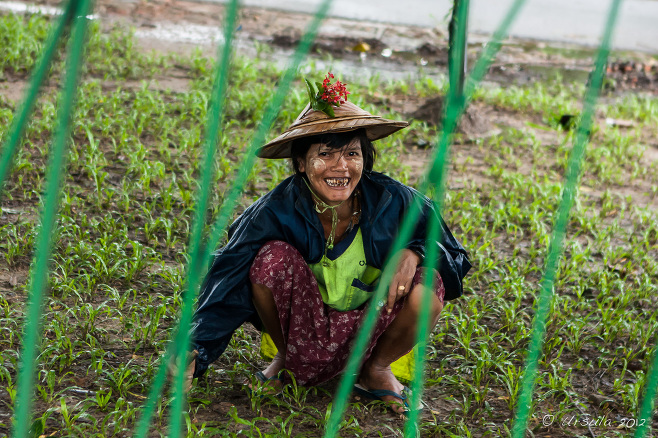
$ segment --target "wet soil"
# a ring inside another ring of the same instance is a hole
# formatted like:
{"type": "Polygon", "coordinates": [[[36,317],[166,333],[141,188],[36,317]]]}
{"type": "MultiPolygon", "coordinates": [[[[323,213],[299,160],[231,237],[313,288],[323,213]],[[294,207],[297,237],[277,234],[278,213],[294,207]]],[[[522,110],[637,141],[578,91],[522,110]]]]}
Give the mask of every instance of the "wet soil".
{"type": "MultiPolygon", "coordinates": [[[[329,18],[323,22],[311,51],[312,56],[328,57],[347,63],[361,74],[370,75],[374,70],[381,76],[406,77],[422,68],[425,75],[444,74],[448,59],[446,29],[417,27],[329,18]]],[[[224,5],[214,3],[173,0],[97,0],[96,11],[106,26],[123,25],[134,27],[141,46],[146,49],[187,52],[200,49],[210,55],[214,55],[224,14],[224,5]]],[[[506,42],[486,77],[487,81],[522,84],[559,75],[566,81],[575,80],[586,81],[592,67],[594,51],[590,48],[573,45],[514,39],[510,38],[506,42]]],[[[274,49],[272,60],[285,59],[281,52],[290,52],[298,43],[311,19],[310,15],[249,7],[243,7],[240,12],[236,37],[241,50],[248,54],[259,50],[258,45],[265,44],[274,49]]],[[[612,92],[630,90],[658,94],[658,55],[639,52],[620,52],[611,54],[605,87],[612,92]]],[[[471,66],[490,36],[473,34],[469,38],[468,59],[471,66]]],[[[37,0],[31,3],[52,6],[60,5],[62,0],[37,0]]]]}

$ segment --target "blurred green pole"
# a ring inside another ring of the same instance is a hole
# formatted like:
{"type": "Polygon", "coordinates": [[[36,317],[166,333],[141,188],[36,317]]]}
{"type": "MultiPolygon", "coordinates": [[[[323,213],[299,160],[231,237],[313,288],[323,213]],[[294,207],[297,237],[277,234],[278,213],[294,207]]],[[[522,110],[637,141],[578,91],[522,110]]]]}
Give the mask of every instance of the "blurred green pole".
{"type": "Polygon", "coordinates": [[[323,0],[305,31],[297,48],[290,61],[286,70],[278,82],[276,90],[267,106],[263,117],[248,147],[244,153],[244,159],[228,194],[225,198],[214,224],[206,245],[207,260],[212,252],[220,242],[222,234],[227,226],[238,197],[241,193],[256,159],[256,150],[265,143],[265,138],[280,111],[292,83],[298,73],[299,66],[309,51],[321,24],[328,12],[332,0],[323,0]]]}
{"type": "MultiPolygon", "coordinates": [[[[267,107],[263,118],[247,150],[237,175],[229,192],[222,205],[217,219],[213,225],[212,231],[204,250],[199,249],[200,260],[204,261],[209,259],[201,254],[209,255],[227,224],[238,198],[242,191],[256,158],[256,151],[263,143],[266,135],[279,112],[293,80],[298,73],[299,66],[309,50],[322,21],[328,12],[331,0],[323,0],[309,25],[296,50],[292,57],[291,62],[281,79],[274,94],[267,107]]],[[[180,329],[176,342],[179,356],[177,361],[179,373],[184,372],[184,366],[183,357],[190,343],[190,325],[192,321],[192,306],[187,304],[187,299],[181,316],[180,329]]],[[[176,395],[172,407],[172,420],[170,428],[170,438],[178,438],[180,431],[180,412],[183,406],[183,398],[176,395]]],[[[195,277],[193,285],[191,279],[188,283],[188,298],[196,295],[198,282],[195,277]]],[[[182,375],[175,382],[176,393],[180,394],[182,387],[182,375]]],[[[191,264],[188,272],[192,275],[200,275],[200,269],[191,264]]]]}
{"type": "Polygon", "coordinates": [[[17,148],[24,134],[30,116],[37,98],[40,87],[49,70],[59,42],[65,30],[72,22],[77,5],[77,1],[73,0],[68,3],[64,11],[55,25],[51,30],[45,43],[39,59],[33,69],[28,90],[9,128],[6,142],[3,147],[0,157],[0,197],[2,194],[5,179],[8,175],[17,148]]]}
{"type": "Polygon", "coordinates": [[[12,437],[23,438],[28,436],[33,398],[34,382],[38,350],[44,292],[47,288],[48,276],[48,264],[53,244],[53,237],[56,233],[56,221],[63,171],[66,165],[66,158],[72,119],[75,109],[77,86],[86,39],[87,18],[90,8],[90,0],[72,0],[71,4],[75,14],[66,67],[66,75],[58,109],[58,122],[49,156],[49,164],[46,171],[46,190],[41,215],[41,224],[36,244],[36,252],[30,275],[30,292],[26,312],[26,319],[23,337],[18,378],[18,387],[12,437]]]}
{"type": "Polygon", "coordinates": [[[223,27],[224,43],[218,47],[218,57],[215,67],[215,74],[204,134],[203,153],[204,160],[200,166],[199,188],[196,193],[194,216],[188,251],[190,261],[186,275],[180,324],[173,336],[174,341],[170,344],[162,357],[156,376],[152,384],[135,431],[135,437],[146,437],[153,414],[167,377],[167,368],[172,356],[176,362],[178,371],[174,378],[174,400],[171,407],[170,422],[170,430],[173,436],[180,434],[182,410],[185,400],[184,384],[185,378],[187,349],[180,347],[186,345],[185,336],[189,322],[201,268],[204,264],[203,249],[201,244],[206,212],[214,175],[214,162],[218,142],[221,146],[221,128],[224,116],[225,100],[227,92],[233,39],[239,4],[238,0],[232,0],[227,6],[223,27]]]}
{"type": "Polygon", "coordinates": [[[562,197],[555,220],[545,267],[544,275],[540,284],[540,294],[536,302],[536,309],[526,361],[521,390],[516,409],[516,416],[511,433],[513,438],[523,438],[526,432],[539,360],[542,352],[546,328],[546,321],[550,312],[550,306],[554,292],[554,284],[561,256],[571,209],[575,198],[583,159],[593,121],[595,106],[605,73],[612,35],[622,0],[613,0],[607,20],[602,41],[595,62],[595,67],[585,94],[582,116],[577,130],[574,144],[567,167],[562,197]]]}
{"type": "MultiPolygon", "coordinates": [[[[404,431],[404,437],[413,438],[420,435],[420,431],[418,427],[418,420],[420,412],[417,408],[421,403],[424,390],[425,357],[427,344],[428,334],[433,329],[430,325],[430,310],[436,285],[434,281],[434,272],[437,267],[438,253],[438,247],[436,243],[441,239],[441,232],[437,215],[429,215],[426,244],[427,251],[425,260],[423,264],[424,268],[422,299],[424,305],[420,308],[417,325],[416,346],[414,358],[414,364],[409,403],[410,409],[404,431]]],[[[435,203],[435,209],[440,212],[439,205],[435,203]]]]}
{"type": "Polygon", "coordinates": [[[646,380],[645,387],[644,396],[638,415],[638,425],[635,433],[634,438],[644,438],[651,427],[654,414],[654,403],[658,387],[658,335],[654,344],[654,355],[653,362],[650,366],[646,380]]]}
{"type": "MultiPolygon", "coordinates": [[[[416,408],[421,403],[424,386],[425,357],[428,334],[434,328],[430,326],[430,310],[435,288],[433,271],[438,268],[438,250],[436,242],[441,240],[441,229],[438,222],[438,217],[432,214],[428,223],[426,246],[427,252],[424,264],[425,270],[425,277],[423,281],[423,305],[419,314],[416,337],[417,353],[414,358],[414,372],[411,387],[410,410],[405,427],[405,437],[411,438],[419,435],[418,420],[420,413],[416,408]]],[[[456,114],[465,103],[464,88],[465,75],[466,45],[468,14],[468,0],[455,0],[451,24],[451,35],[449,67],[450,85],[446,100],[446,116],[456,114]]],[[[433,193],[432,200],[435,209],[438,213],[442,212],[445,192],[445,181],[449,159],[450,142],[444,142],[438,150],[434,162],[441,171],[429,175],[435,177],[429,179],[430,188],[433,193]]]]}
{"type": "Polygon", "coordinates": [[[470,0],[454,0],[449,29],[448,65],[450,88],[454,90],[456,95],[462,97],[464,96],[464,87],[465,79],[468,69],[468,57],[467,53],[468,43],[468,23],[470,0]]]}
{"type": "MultiPolygon", "coordinates": [[[[380,302],[385,297],[386,289],[392,278],[392,267],[397,264],[398,254],[410,237],[421,210],[422,200],[417,199],[411,205],[400,226],[398,235],[392,245],[390,252],[392,256],[384,265],[379,283],[371,299],[352,347],[352,351],[346,365],[334,399],[326,426],[324,438],[332,438],[337,436],[349,395],[357,378],[356,374],[361,362],[360,352],[366,348],[379,310],[383,307],[380,302]]],[[[515,0],[501,23],[484,49],[464,87],[464,96],[454,105],[450,105],[445,117],[442,130],[431,158],[430,163],[419,184],[418,190],[421,194],[426,192],[432,181],[440,181],[445,170],[446,161],[452,133],[475,89],[486,73],[510,27],[526,0],[515,0]]],[[[456,99],[447,99],[454,102],[456,99]]]]}
{"type": "Polygon", "coordinates": [[[188,346],[190,342],[189,327],[191,322],[194,302],[200,282],[201,271],[206,265],[206,259],[202,243],[203,239],[203,233],[214,174],[215,156],[218,140],[221,146],[221,138],[217,139],[223,119],[230,67],[230,61],[235,25],[238,13],[238,0],[232,0],[227,7],[224,28],[224,44],[216,68],[216,73],[211,100],[211,106],[207,116],[204,153],[205,160],[201,168],[194,218],[193,227],[188,248],[190,259],[184,291],[179,330],[175,337],[177,349],[175,355],[177,373],[173,380],[173,393],[174,397],[170,411],[169,433],[171,438],[176,438],[180,436],[186,395],[185,386],[188,346]]]}

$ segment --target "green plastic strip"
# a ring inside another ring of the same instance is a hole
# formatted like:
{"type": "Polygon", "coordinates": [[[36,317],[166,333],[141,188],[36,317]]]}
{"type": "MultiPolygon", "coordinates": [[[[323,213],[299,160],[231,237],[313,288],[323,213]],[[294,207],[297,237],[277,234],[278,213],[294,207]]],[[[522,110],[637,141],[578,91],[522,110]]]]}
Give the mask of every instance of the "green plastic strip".
{"type": "Polygon", "coordinates": [[[276,90],[266,109],[265,114],[245,154],[242,165],[228,195],[223,203],[218,216],[213,226],[213,230],[208,241],[207,252],[208,257],[218,244],[232,214],[238,197],[241,193],[248,176],[252,169],[257,148],[263,145],[265,138],[278,114],[292,82],[297,74],[298,68],[308,52],[316,36],[317,32],[329,9],[332,0],[323,0],[308,27],[297,48],[285,73],[279,82],[276,90]]]}
{"type": "MultiPolygon", "coordinates": [[[[200,278],[203,261],[208,259],[212,251],[219,242],[221,234],[227,225],[238,198],[241,193],[256,156],[255,151],[264,141],[265,137],[277,115],[280,108],[300,65],[308,51],[322,21],[328,12],[330,0],[324,0],[320,6],[301,41],[292,57],[291,62],[278,85],[277,89],[269,104],[264,117],[246,153],[240,169],[232,187],[221,208],[218,217],[213,226],[213,230],[197,267],[190,265],[188,276],[195,271],[200,278]]],[[[165,354],[146,404],[138,430],[135,437],[140,438],[146,437],[149,423],[159,395],[163,387],[166,376],[166,366],[173,354],[178,354],[177,369],[182,371],[181,358],[187,350],[178,346],[188,346],[190,341],[189,331],[179,329],[189,327],[192,315],[192,306],[184,304],[178,330],[174,336],[175,340],[165,354]]],[[[193,301],[197,291],[198,279],[188,279],[186,290],[194,292],[191,296],[193,301]],[[191,287],[193,281],[197,281],[197,286],[191,287]]],[[[180,433],[180,423],[171,422],[170,429],[171,436],[180,433]]],[[[182,402],[179,409],[172,405],[171,413],[182,412],[182,402]]],[[[174,386],[180,391],[182,387],[177,381],[174,386]]],[[[186,295],[184,301],[190,296],[186,295]]]]}
{"type": "MultiPolygon", "coordinates": [[[[418,426],[419,410],[415,409],[421,403],[424,387],[425,354],[427,343],[427,335],[430,330],[430,313],[432,297],[436,286],[433,273],[437,266],[438,250],[436,243],[442,237],[438,219],[435,215],[431,215],[428,225],[426,244],[427,252],[424,263],[425,271],[423,279],[423,289],[422,302],[427,304],[421,306],[418,318],[416,341],[418,355],[414,354],[414,365],[413,380],[411,386],[412,393],[408,404],[412,408],[408,415],[408,419],[405,424],[404,437],[411,437],[421,436],[418,426]]],[[[435,204],[436,211],[440,211],[439,205],[435,204]]]]}
{"type": "Polygon", "coordinates": [[[189,245],[190,262],[187,273],[186,286],[181,314],[180,328],[177,334],[175,344],[180,347],[176,353],[176,368],[178,372],[174,378],[174,399],[171,407],[169,431],[171,438],[176,438],[180,436],[186,395],[184,387],[185,379],[187,348],[190,342],[189,328],[193,312],[194,301],[197,294],[201,276],[200,272],[206,265],[207,258],[202,247],[203,232],[211,187],[214,180],[214,160],[216,148],[216,142],[223,116],[224,103],[228,81],[232,43],[238,9],[238,0],[232,0],[228,7],[225,22],[224,33],[224,47],[214,86],[217,91],[214,96],[208,116],[205,138],[205,162],[202,169],[198,198],[195,208],[194,224],[189,245]]]}
{"type": "MultiPolygon", "coordinates": [[[[428,334],[432,328],[429,323],[432,296],[435,287],[434,278],[431,274],[438,265],[438,249],[436,244],[441,238],[441,230],[437,217],[432,214],[428,225],[426,247],[428,249],[425,260],[425,277],[423,281],[423,304],[418,319],[418,327],[416,335],[416,342],[418,354],[414,355],[414,373],[411,385],[411,395],[409,405],[412,409],[405,425],[404,436],[409,437],[419,436],[418,420],[420,411],[412,408],[420,405],[423,395],[425,380],[425,355],[428,334]]],[[[456,2],[457,11],[455,11],[457,21],[453,42],[457,50],[451,50],[449,68],[450,86],[447,98],[447,113],[456,112],[464,98],[463,94],[464,90],[463,76],[464,72],[464,61],[466,57],[466,28],[468,24],[468,0],[456,2]]],[[[448,162],[450,141],[445,148],[439,150],[434,163],[443,163],[443,170],[439,176],[439,180],[435,181],[433,203],[437,212],[443,211],[443,204],[445,189],[445,169],[448,162]]]]}
{"type": "MultiPolygon", "coordinates": [[[[423,200],[417,199],[405,216],[398,235],[391,247],[392,256],[385,265],[379,284],[371,300],[373,304],[368,307],[361,326],[354,342],[351,354],[336,393],[325,433],[325,438],[333,438],[337,435],[344,411],[351,391],[356,379],[356,374],[361,364],[360,352],[364,351],[368,344],[381,304],[393,275],[392,268],[397,265],[399,251],[404,247],[404,243],[410,238],[413,228],[417,222],[423,200]]],[[[432,165],[427,170],[419,185],[420,193],[426,193],[431,185],[438,181],[442,181],[452,133],[459,118],[463,114],[466,102],[470,100],[477,84],[485,75],[512,23],[518,14],[525,0],[516,0],[506,15],[500,26],[494,34],[491,41],[485,48],[482,55],[474,67],[472,74],[467,81],[463,98],[451,98],[441,134],[431,161],[432,165]]]]}
{"type": "Polygon", "coordinates": [[[13,438],[27,437],[30,422],[37,354],[44,293],[48,279],[48,264],[53,244],[52,240],[56,225],[55,221],[58,208],[63,169],[66,165],[66,156],[71,124],[71,116],[74,112],[75,99],[82,58],[86,40],[87,18],[90,8],[90,0],[73,0],[75,15],[67,62],[66,75],[58,109],[58,125],[50,155],[46,178],[47,184],[41,217],[41,225],[37,241],[35,261],[31,270],[30,293],[22,345],[21,360],[18,378],[18,388],[14,421],[13,438]]]}
{"type": "Polygon", "coordinates": [[[13,118],[12,123],[8,132],[7,140],[2,150],[2,154],[0,157],[0,197],[3,190],[5,180],[9,173],[17,147],[23,137],[27,126],[28,120],[33,110],[38,94],[40,87],[44,80],[52,62],[59,41],[63,34],[65,29],[71,22],[73,15],[76,1],[74,0],[68,3],[63,13],[50,32],[33,72],[30,80],[30,84],[17,116],[13,118]]]}
{"type": "Polygon", "coordinates": [[[233,38],[238,9],[238,0],[232,0],[227,7],[224,23],[224,44],[220,47],[210,106],[204,136],[204,153],[205,161],[201,164],[200,185],[196,196],[194,220],[188,251],[190,262],[186,276],[186,286],[184,290],[182,315],[179,327],[174,336],[175,341],[170,345],[161,362],[155,379],[152,385],[135,433],[135,437],[146,437],[153,414],[167,377],[167,366],[171,359],[175,355],[177,373],[174,382],[174,399],[171,409],[169,429],[174,436],[180,432],[182,415],[185,398],[184,384],[185,378],[185,349],[176,347],[186,344],[183,336],[186,331],[179,328],[188,326],[198,282],[200,268],[203,264],[201,257],[201,243],[211,185],[214,178],[214,161],[220,129],[223,120],[225,99],[228,81],[233,38]]]}
{"type": "MultiPolygon", "coordinates": [[[[427,304],[421,307],[419,315],[416,340],[418,354],[414,355],[414,373],[411,388],[412,392],[409,405],[412,407],[405,425],[405,437],[415,437],[421,433],[418,427],[419,411],[413,408],[421,403],[424,387],[425,356],[428,334],[432,328],[429,323],[432,296],[435,288],[433,270],[438,267],[438,249],[436,243],[442,238],[437,216],[432,215],[428,224],[426,247],[428,249],[425,261],[425,275],[422,301],[427,304]]],[[[451,50],[449,68],[450,85],[447,97],[447,107],[446,114],[457,112],[464,99],[463,80],[466,44],[466,30],[468,22],[468,12],[469,0],[456,1],[457,10],[455,11],[456,23],[455,34],[452,42],[458,50],[451,50]]],[[[439,149],[434,162],[443,164],[443,168],[434,184],[433,197],[434,208],[439,212],[443,211],[443,206],[445,187],[446,166],[449,161],[449,150],[450,142],[446,142],[443,148],[439,149]]]]}
{"type": "MultiPolygon", "coordinates": [[[[308,52],[320,26],[330,8],[331,0],[323,0],[306,30],[293,56],[289,65],[279,83],[273,97],[270,101],[257,131],[245,153],[240,169],[228,195],[222,204],[218,217],[213,226],[213,230],[205,247],[205,255],[201,260],[208,260],[212,251],[219,243],[221,234],[226,227],[253,166],[256,156],[256,151],[264,142],[265,138],[278,114],[285,98],[303,60],[308,52]]],[[[189,330],[183,330],[180,345],[188,346],[190,342],[190,335],[189,330]]],[[[182,327],[189,327],[192,315],[190,306],[188,318],[184,320],[182,327]]],[[[172,428],[172,433],[177,431],[172,428]]],[[[178,435],[171,435],[176,438],[178,435]]]]}
{"type": "Polygon", "coordinates": [[[524,437],[532,401],[532,397],[539,359],[542,350],[546,329],[546,320],[549,315],[556,273],[563,250],[563,242],[580,175],[581,166],[593,121],[595,106],[604,77],[611,43],[612,34],[622,0],[613,0],[606,24],[603,39],[596,58],[595,67],[585,94],[582,117],[577,129],[574,147],[569,159],[564,188],[553,230],[543,278],[541,284],[541,291],[538,299],[536,315],[533,324],[532,332],[520,394],[517,406],[517,412],[512,431],[512,437],[519,438],[524,437]]]}
{"type": "Polygon", "coordinates": [[[654,348],[655,352],[653,362],[648,373],[645,390],[644,398],[640,408],[637,428],[635,432],[634,438],[644,438],[649,430],[653,419],[653,413],[654,403],[658,387],[658,336],[657,336],[654,348]]]}

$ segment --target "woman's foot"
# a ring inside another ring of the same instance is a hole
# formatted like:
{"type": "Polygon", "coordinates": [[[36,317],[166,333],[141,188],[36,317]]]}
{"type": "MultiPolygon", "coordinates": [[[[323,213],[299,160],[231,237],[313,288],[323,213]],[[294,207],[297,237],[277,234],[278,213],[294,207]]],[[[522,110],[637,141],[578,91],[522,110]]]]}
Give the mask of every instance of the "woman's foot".
{"type": "MultiPolygon", "coordinates": [[[[185,392],[189,392],[193,386],[194,374],[196,363],[196,359],[192,359],[185,371],[184,388],[185,392]]],[[[195,350],[194,352],[198,354],[199,353],[195,350]]]]}
{"type": "MultiPolygon", "coordinates": [[[[285,357],[277,351],[277,353],[268,367],[264,370],[255,374],[255,376],[258,382],[258,389],[263,390],[267,387],[266,393],[275,394],[279,392],[283,386],[283,382],[279,377],[280,372],[285,368],[285,357]]],[[[244,382],[252,392],[254,388],[251,381],[244,382]]]]}
{"type": "MultiPolygon", "coordinates": [[[[364,366],[359,377],[358,384],[364,389],[368,391],[391,391],[397,394],[402,394],[404,387],[393,374],[390,366],[380,366],[367,362],[364,366]]],[[[404,414],[408,409],[404,404],[400,397],[396,397],[391,395],[383,395],[379,398],[395,413],[400,414],[404,414]]]]}
{"type": "MultiPolygon", "coordinates": [[[[193,385],[194,375],[197,355],[199,354],[197,350],[192,351],[187,353],[185,360],[186,366],[185,366],[183,387],[185,392],[189,392],[193,385]]],[[[171,377],[173,378],[177,375],[178,371],[176,364],[177,357],[171,357],[167,365],[168,371],[171,377]]]]}
{"type": "Polygon", "coordinates": [[[263,369],[263,375],[268,379],[278,375],[285,367],[285,357],[278,351],[272,360],[272,361],[264,371],[263,369]]]}

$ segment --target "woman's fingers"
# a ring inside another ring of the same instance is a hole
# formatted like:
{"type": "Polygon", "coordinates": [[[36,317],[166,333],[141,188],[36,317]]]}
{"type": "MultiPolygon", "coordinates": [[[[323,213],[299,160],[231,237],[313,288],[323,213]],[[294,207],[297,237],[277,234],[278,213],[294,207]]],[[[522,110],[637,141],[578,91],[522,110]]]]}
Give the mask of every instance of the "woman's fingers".
{"type": "Polygon", "coordinates": [[[405,249],[402,252],[395,274],[389,288],[387,303],[387,309],[388,313],[391,313],[394,303],[411,292],[412,281],[419,261],[419,256],[412,251],[405,249]]]}
{"type": "Polygon", "coordinates": [[[397,299],[397,283],[394,278],[394,280],[389,287],[389,293],[388,293],[386,309],[389,314],[392,312],[393,306],[397,299]]]}
{"type": "Polygon", "coordinates": [[[395,302],[407,295],[411,290],[411,282],[412,278],[398,278],[398,276],[395,276],[389,288],[387,303],[387,312],[391,314],[395,302]]]}

